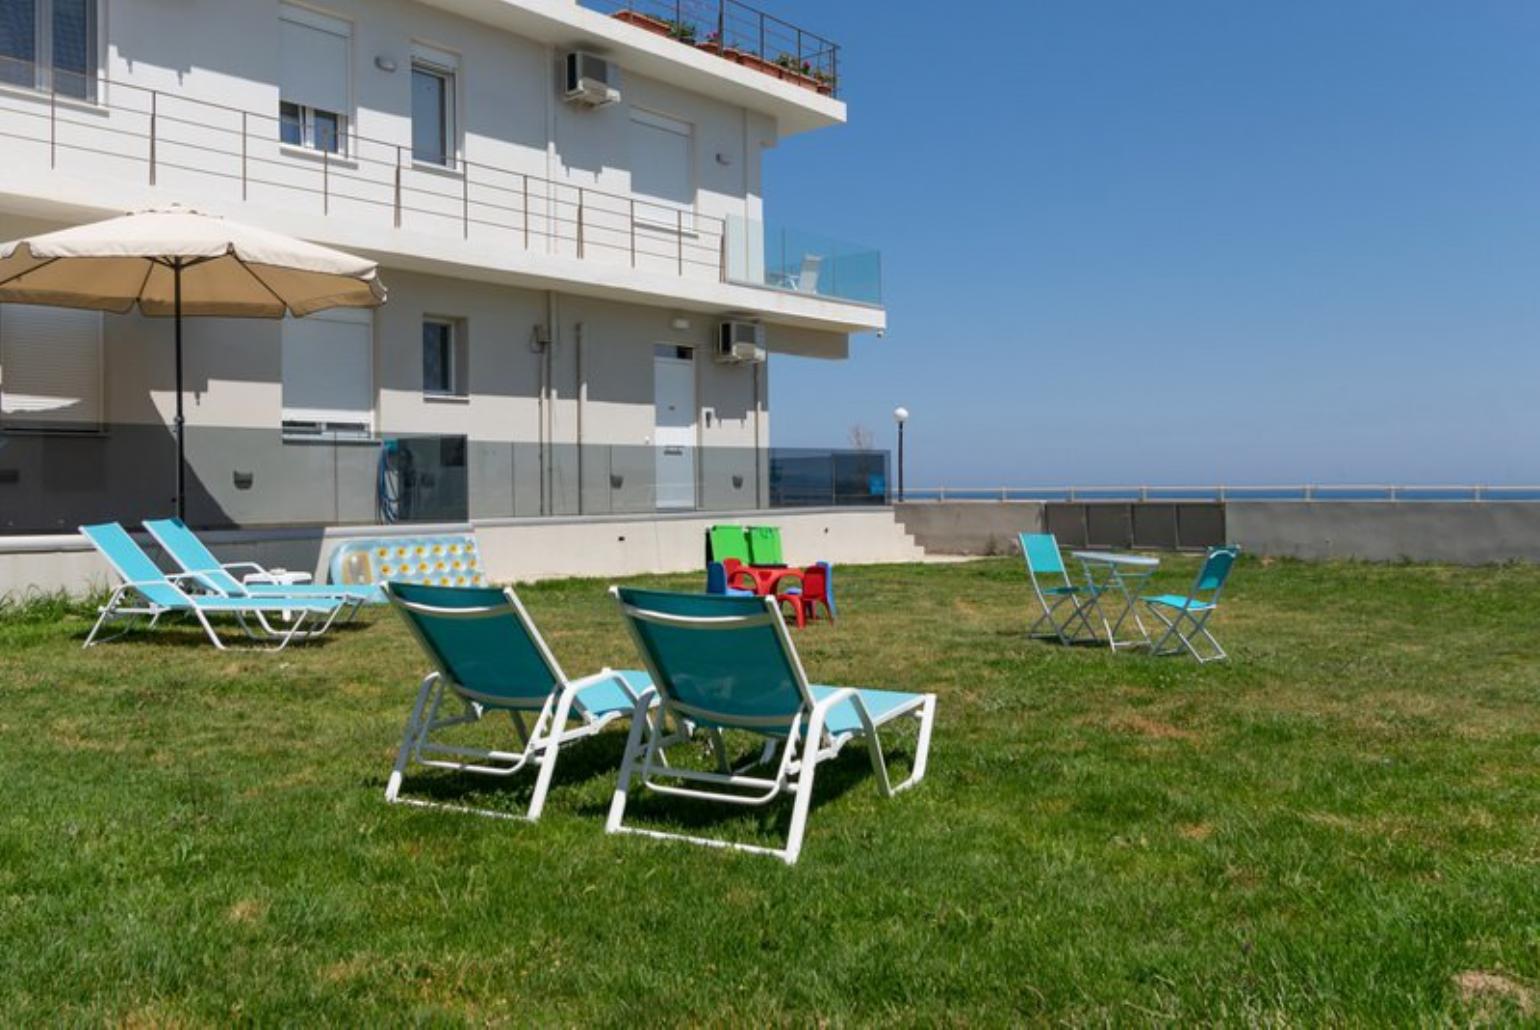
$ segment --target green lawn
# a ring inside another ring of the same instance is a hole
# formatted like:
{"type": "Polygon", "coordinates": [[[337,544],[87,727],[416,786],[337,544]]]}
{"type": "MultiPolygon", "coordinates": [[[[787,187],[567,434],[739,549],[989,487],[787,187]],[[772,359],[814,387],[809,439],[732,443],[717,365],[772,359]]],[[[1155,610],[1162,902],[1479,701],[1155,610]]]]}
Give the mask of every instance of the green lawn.
{"type": "MultiPolygon", "coordinates": [[[[601,832],[624,738],[614,731],[565,753],[542,822],[532,825],[383,804],[382,790],[423,662],[392,613],[281,654],[217,654],[190,628],[175,627],[82,651],[84,613],[41,607],[0,618],[0,1009],[5,1023],[468,1022],[655,1024],[1119,1022],[1456,1023],[1540,1017],[1539,569],[1241,563],[1214,627],[1235,661],[1213,667],[1025,640],[1028,593],[1018,562],[1000,559],[958,565],[840,568],[841,621],[796,636],[814,681],[936,691],[941,699],[928,779],[911,793],[880,799],[858,747],[823,772],[800,865],[601,832]]],[[[602,582],[531,586],[520,592],[570,674],[638,662],[602,582]]],[[[758,817],[655,800],[634,806],[640,820],[769,843],[784,826],[789,804],[758,817]]],[[[528,798],[529,776],[502,785],[417,770],[407,789],[514,811],[528,798]]],[[[1158,587],[1184,589],[1193,561],[1167,558],[1158,587]]],[[[697,577],[648,581],[693,589],[697,577]]]]}

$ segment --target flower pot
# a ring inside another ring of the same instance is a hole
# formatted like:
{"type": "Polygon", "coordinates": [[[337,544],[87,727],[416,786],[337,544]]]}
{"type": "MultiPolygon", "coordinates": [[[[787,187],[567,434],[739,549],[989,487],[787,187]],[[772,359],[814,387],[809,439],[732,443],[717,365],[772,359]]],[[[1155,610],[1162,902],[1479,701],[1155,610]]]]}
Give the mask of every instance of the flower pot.
{"type": "Polygon", "coordinates": [[[669,23],[661,19],[633,10],[625,9],[614,12],[613,17],[617,20],[663,36],[668,36],[672,35],[669,23]]]}

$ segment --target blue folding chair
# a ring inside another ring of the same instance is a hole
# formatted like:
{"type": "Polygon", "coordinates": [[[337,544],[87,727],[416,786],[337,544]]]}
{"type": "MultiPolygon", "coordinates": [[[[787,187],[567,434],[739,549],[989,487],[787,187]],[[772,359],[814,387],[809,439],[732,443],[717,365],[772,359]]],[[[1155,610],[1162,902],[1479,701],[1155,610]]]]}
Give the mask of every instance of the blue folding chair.
{"type": "Polygon", "coordinates": [[[774,598],[717,596],[612,588],[658,693],[658,705],[649,712],[639,700],[606,830],[771,855],[793,865],[801,850],[816,766],[836,756],[849,741],[864,740],[883,796],[891,795],[920,783],[925,773],[936,702],[935,694],[810,685],[774,598]],[[785,848],[771,848],[626,826],[623,820],[634,777],[653,792],[747,806],[765,806],[787,792],[795,799],[785,848]],[[918,723],[915,753],[908,779],[891,784],[877,730],[908,718],[918,723]],[[716,759],[715,771],[670,762],[666,748],[704,730],[716,759]],[[733,769],[722,733],[739,730],[764,742],[759,757],[733,769]],[[773,772],[749,774],[769,764],[778,750],[781,757],[773,772]],[[664,735],[670,721],[674,734],[664,735]]]}
{"type": "Polygon", "coordinates": [[[1150,612],[1166,626],[1166,631],[1152,646],[1152,654],[1179,654],[1184,650],[1201,663],[1225,659],[1229,657],[1207,627],[1207,622],[1217,609],[1220,596],[1239,551],[1235,546],[1212,548],[1200,569],[1189,595],[1168,594],[1141,598],[1150,612]],[[1212,648],[1207,656],[1200,652],[1195,641],[1201,638],[1212,648]],[[1179,646],[1169,646],[1174,637],[1179,646]]]}
{"type": "Polygon", "coordinates": [[[1080,640],[1096,639],[1095,630],[1087,615],[1085,604],[1097,598],[1097,589],[1091,584],[1075,584],[1070,578],[1054,535],[1021,533],[1019,539],[1032,587],[1042,613],[1029,629],[1029,636],[1056,640],[1067,645],[1080,640]],[[1059,611],[1068,604],[1070,612],[1061,619],[1059,611]],[[1048,632],[1039,632],[1045,624],[1048,632]],[[1085,635],[1077,635],[1082,628],[1085,635]]]}
{"type": "Polygon", "coordinates": [[[599,733],[614,721],[645,709],[653,693],[645,672],[606,669],[582,679],[569,680],[512,589],[481,587],[446,587],[387,581],[383,589],[435,669],[422,680],[386,790],[386,800],[512,819],[508,813],[401,797],[400,792],[405,771],[412,760],[423,766],[502,777],[513,776],[533,761],[540,768],[525,819],[538,820],[551,783],[561,745],[599,733]],[[477,723],[490,713],[506,713],[523,747],[512,751],[461,746],[434,737],[447,729],[477,723]],[[445,700],[460,701],[461,714],[440,715],[445,700]]]}

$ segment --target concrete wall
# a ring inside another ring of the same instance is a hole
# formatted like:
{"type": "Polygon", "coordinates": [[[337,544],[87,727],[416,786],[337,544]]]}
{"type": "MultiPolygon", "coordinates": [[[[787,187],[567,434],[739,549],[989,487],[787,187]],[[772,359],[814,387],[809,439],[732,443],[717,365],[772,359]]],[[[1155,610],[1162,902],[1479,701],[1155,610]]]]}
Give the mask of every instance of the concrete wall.
{"type": "MultiPolygon", "coordinates": [[[[1517,560],[1540,561],[1540,503],[1518,502],[1447,503],[1437,502],[1283,502],[1234,501],[1223,504],[1188,504],[1184,508],[1203,516],[1201,530],[1214,529],[1249,554],[1320,560],[1411,561],[1477,564],[1517,560]]],[[[1142,509],[1158,514],[1174,506],[1169,503],[1096,503],[1085,505],[1044,505],[1037,502],[911,502],[894,507],[899,522],[929,552],[939,554],[1015,554],[1019,532],[1057,531],[1064,546],[1143,546],[1137,527],[1142,509]],[[1079,508],[1119,516],[1124,523],[1122,540],[1086,539],[1048,517],[1053,510],[1079,508]]]]}
{"type": "MultiPolygon", "coordinates": [[[[780,526],[789,562],[879,563],[923,560],[924,553],[898,524],[891,509],[845,510],[827,509],[784,513],[760,511],[702,515],[480,521],[457,525],[207,532],[201,535],[223,561],[254,560],[268,567],[311,571],[318,582],[325,581],[332,549],[342,540],[474,530],[489,577],[498,583],[576,576],[602,577],[701,570],[704,566],[706,529],[723,521],[780,526]]],[[[62,591],[78,595],[109,588],[117,579],[81,536],[73,535],[0,539],[0,598],[19,598],[62,591]]],[[[146,536],[140,540],[164,568],[171,568],[146,536]]]]}
{"type": "Polygon", "coordinates": [[[969,502],[914,502],[895,505],[895,512],[899,521],[920,546],[933,553],[967,555],[1011,554],[1018,550],[1017,535],[1024,532],[1044,532],[1044,504],[1037,502],[969,502]]]}
{"type": "Polygon", "coordinates": [[[1227,522],[1230,538],[1248,553],[1309,559],[1346,558],[1374,561],[1404,560],[1475,564],[1520,560],[1540,562],[1540,503],[1512,502],[1453,503],[1427,502],[1246,502],[1227,504],[1227,522]]]}

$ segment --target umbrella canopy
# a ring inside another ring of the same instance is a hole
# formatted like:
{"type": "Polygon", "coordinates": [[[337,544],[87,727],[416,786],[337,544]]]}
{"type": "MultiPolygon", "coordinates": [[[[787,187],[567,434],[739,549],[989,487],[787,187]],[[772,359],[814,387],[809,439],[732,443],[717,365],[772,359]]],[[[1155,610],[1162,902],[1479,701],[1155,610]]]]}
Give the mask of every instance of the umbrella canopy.
{"type": "Polygon", "coordinates": [[[287,314],[302,316],[334,307],[376,307],[387,299],[375,262],[261,229],[179,207],[142,212],[0,244],[0,302],[93,309],[122,314],[136,308],[150,316],[177,316],[176,273],[181,270],[181,313],[200,316],[280,318],[287,314]]]}
{"type": "Polygon", "coordinates": [[[0,302],[88,309],[123,314],[137,307],[144,315],[175,318],[177,464],[175,506],[178,517],[185,515],[181,316],[276,318],[302,316],[337,307],[366,308],[382,305],[387,298],[374,261],[177,206],[132,214],[0,244],[0,302]]]}

